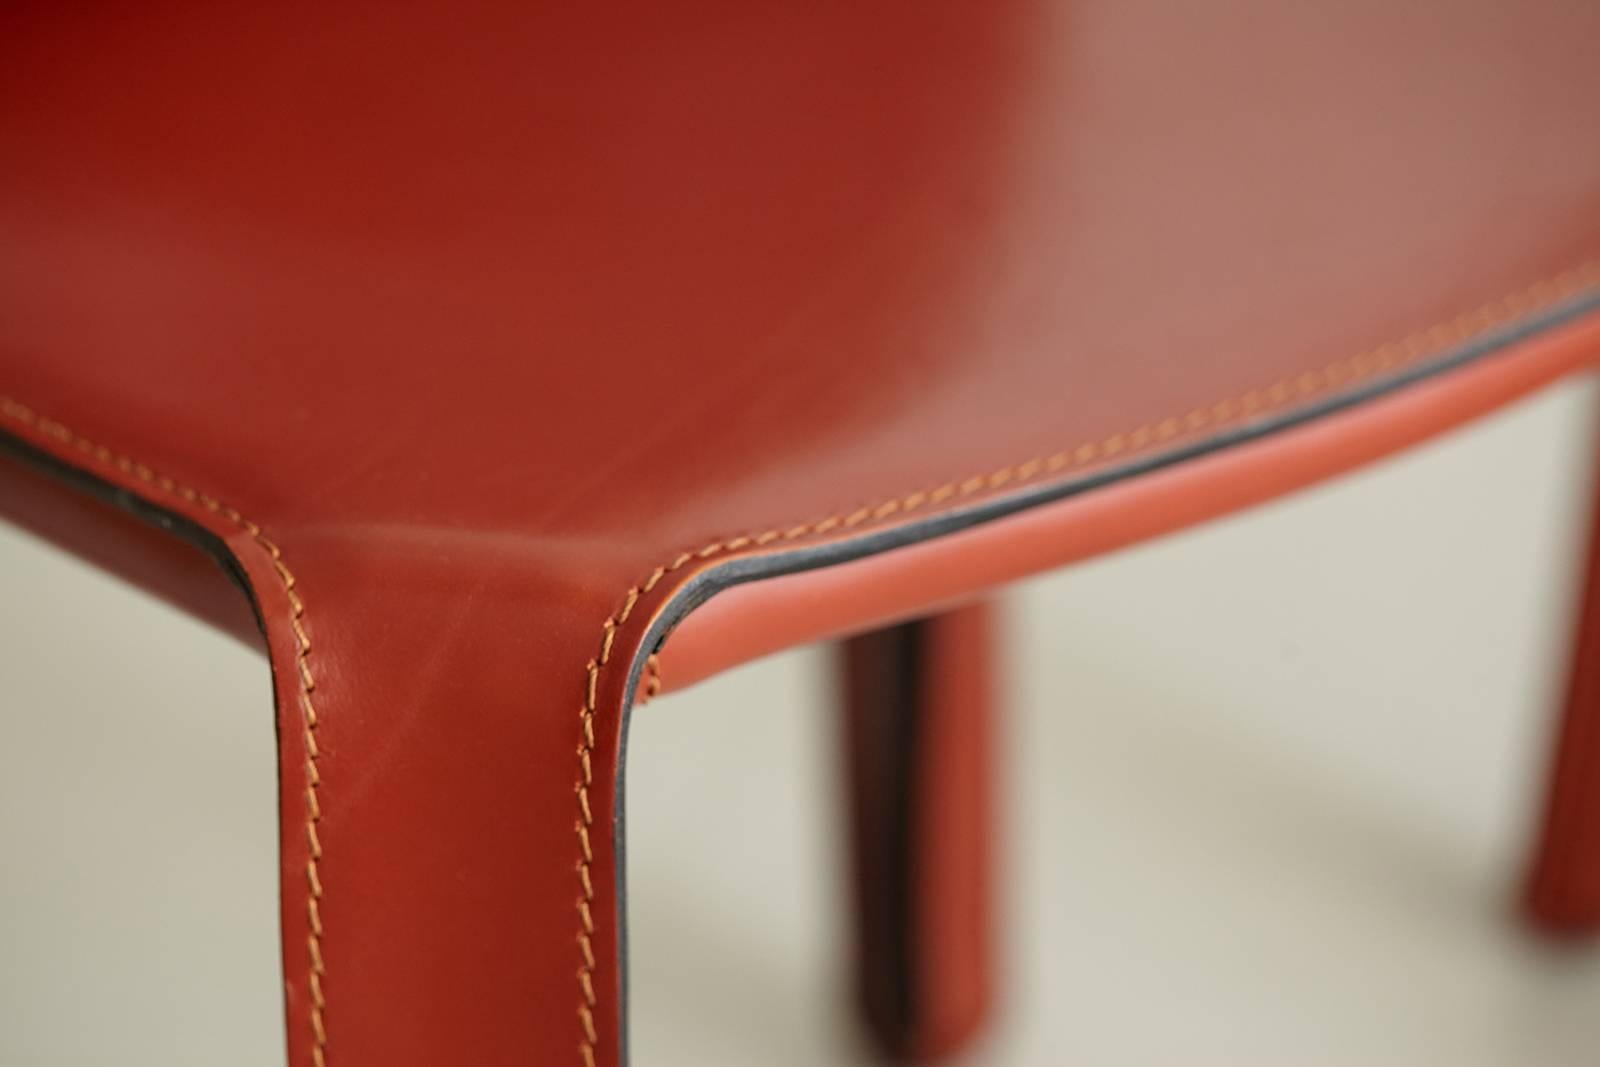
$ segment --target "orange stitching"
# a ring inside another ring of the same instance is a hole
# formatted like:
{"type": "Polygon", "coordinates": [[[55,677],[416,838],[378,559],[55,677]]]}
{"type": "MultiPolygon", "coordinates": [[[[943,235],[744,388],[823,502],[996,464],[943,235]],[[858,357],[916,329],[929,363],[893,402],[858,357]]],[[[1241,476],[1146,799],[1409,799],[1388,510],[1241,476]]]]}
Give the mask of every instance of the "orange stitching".
{"type": "MultiPolygon", "coordinates": [[[[594,1067],[598,1036],[593,1015],[597,1002],[593,982],[597,961],[593,951],[592,812],[590,794],[599,673],[609,661],[616,635],[642,596],[652,591],[666,576],[691,562],[730,552],[869,524],[897,514],[1083,467],[1101,459],[1141,452],[1156,444],[1268,410],[1405,365],[1536,309],[1545,308],[1600,278],[1600,263],[1589,263],[1406,338],[1217,403],[992,472],[916,491],[844,514],[711,543],[655,568],[644,582],[627,590],[621,608],[603,622],[599,656],[586,664],[585,698],[579,714],[581,729],[576,790],[579,818],[575,827],[579,850],[578,942],[582,959],[577,975],[580,997],[578,1012],[584,1035],[579,1051],[585,1067],[594,1067]]],[[[94,457],[188,502],[196,502],[243,528],[267,553],[291,604],[304,716],[303,741],[307,751],[308,918],[314,1067],[325,1067],[326,1035],[324,1017],[320,859],[317,717],[311,695],[315,687],[308,663],[311,646],[303,626],[304,608],[293,577],[276,545],[236,510],[93,442],[7,398],[0,397],[0,413],[55,437],[94,457]]]]}
{"type": "Polygon", "coordinates": [[[679,553],[671,562],[657,566],[643,582],[626,590],[621,608],[603,622],[600,656],[586,664],[585,700],[579,712],[583,738],[578,748],[579,858],[577,868],[581,891],[577,904],[580,923],[579,1014],[584,1033],[579,1050],[584,1067],[595,1067],[598,1036],[595,1028],[593,887],[590,868],[593,861],[589,795],[599,674],[609,659],[616,635],[642,596],[651,592],[665,577],[692,562],[749,547],[819,535],[841,527],[849,529],[893,515],[1091,465],[1097,460],[1134,455],[1180,437],[1255,415],[1409,364],[1552,304],[1600,281],[1600,261],[1592,261],[1403,339],[1252,390],[1238,397],[1145,424],[1094,442],[1086,442],[983,475],[956,480],[815,521],[709,543],[696,551],[679,553]]]}
{"type": "Polygon", "coordinates": [[[637,701],[637,706],[643,706],[648,703],[660,693],[663,687],[658,655],[652,654],[646,658],[643,674],[643,693],[637,701]]]}
{"type": "Polygon", "coordinates": [[[312,645],[304,626],[305,609],[293,574],[283,561],[280,550],[255,523],[243,517],[236,509],[78,435],[66,426],[46,418],[10,398],[0,396],[0,414],[68,444],[103,464],[108,464],[188,503],[196,503],[243,529],[265,551],[284,588],[291,610],[290,625],[297,643],[296,666],[301,688],[300,701],[303,712],[303,743],[306,750],[306,833],[308,856],[306,870],[309,967],[308,978],[311,999],[310,1020],[314,1041],[312,1049],[314,1067],[326,1067],[325,998],[321,982],[326,972],[321,945],[323,929],[319,906],[324,893],[319,869],[323,851],[318,828],[322,815],[319,801],[320,777],[317,764],[320,754],[316,739],[318,716],[311,696],[315,686],[309,664],[312,645]]]}

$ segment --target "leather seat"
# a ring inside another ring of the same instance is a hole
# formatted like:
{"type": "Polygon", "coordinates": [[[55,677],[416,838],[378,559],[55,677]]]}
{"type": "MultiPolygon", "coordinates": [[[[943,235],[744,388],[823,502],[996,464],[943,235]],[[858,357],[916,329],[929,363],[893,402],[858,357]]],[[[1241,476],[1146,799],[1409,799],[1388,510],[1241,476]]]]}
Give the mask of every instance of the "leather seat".
{"type": "MultiPolygon", "coordinates": [[[[118,11],[10,4],[0,26],[0,431],[11,456],[94,504],[8,468],[0,507],[266,648],[274,671],[281,752],[282,914],[290,1056],[294,1064],[621,1064],[625,1048],[622,761],[628,711],[642,691],[677,687],[795,642],[862,633],[967,603],[994,585],[1250,504],[1388,453],[1589,366],[1600,354],[1600,5],[1552,0],[1471,5],[1052,3],[574,7],[477,1],[389,6],[175,4],[118,11]],[[228,598],[184,544],[214,556],[249,599],[228,598]]],[[[1600,919],[1600,784],[1571,769],[1558,786],[1542,911],[1574,927],[1600,919]]],[[[1600,756],[1592,724],[1565,751],[1572,768],[1600,756]]]]}

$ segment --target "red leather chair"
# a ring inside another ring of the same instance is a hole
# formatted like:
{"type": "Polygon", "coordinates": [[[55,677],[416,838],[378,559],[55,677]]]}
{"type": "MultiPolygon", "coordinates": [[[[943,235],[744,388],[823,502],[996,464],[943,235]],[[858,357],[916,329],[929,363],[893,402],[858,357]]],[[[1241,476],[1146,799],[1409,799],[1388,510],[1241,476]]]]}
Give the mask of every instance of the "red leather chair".
{"type": "MultiPolygon", "coordinates": [[[[625,1058],[622,755],[635,700],[795,642],[850,635],[865,1002],[883,1042],[908,1055],[946,1050],[974,1026],[984,1005],[983,618],[967,605],[998,584],[1248,505],[1379,457],[1592,365],[1600,351],[1600,6],[1580,0],[1495,0],[1459,5],[1052,3],[577,6],[481,3],[92,6],[8,4],[0,22],[0,429],[5,513],[213,621],[260,640],[275,675],[281,768],[282,932],[290,1056],[295,1065],[620,1064],[625,1058]]],[[[1529,883],[1529,912],[1549,929],[1582,933],[1600,921],[1600,599],[1592,577],[1545,831],[1529,883]]]]}

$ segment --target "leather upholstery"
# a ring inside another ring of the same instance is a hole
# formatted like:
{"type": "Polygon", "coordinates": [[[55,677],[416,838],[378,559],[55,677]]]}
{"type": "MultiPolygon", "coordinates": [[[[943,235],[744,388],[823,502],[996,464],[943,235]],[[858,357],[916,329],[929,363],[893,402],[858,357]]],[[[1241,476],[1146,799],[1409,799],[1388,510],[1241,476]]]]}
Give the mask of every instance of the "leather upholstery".
{"type": "MultiPolygon", "coordinates": [[[[1113,498],[1129,525],[1053,546],[1048,529],[1015,556],[1030,569],[1189,521],[1370,456],[1592,360],[1600,252],[1600,7],[1580,0],[1486,0],[1465,6],[992,2],[876,6],[698,4],[609,9],[483,1],[455,4],[102,7],[8,4],[0,24],[0,430],[80,471],[115,500],[136,499],[205,530],[250,584],[273,663],[282,749],[283,921],[290,1054],[295,1064],[605,1063],[623,1059],[619,793],[624,716],[643,661],[703,573],[887,533],[926,536],[930,519],[1119,470],[1432,367],[1422,404],[1393,393],[1374,439],[1339,452],[1316,424],[1110,490],[1066,496],[1044,510],[1087,516],[1113,498]],[[1553,329],[1530,343],[1494,331],[1527,323],[1553,329]]],[[[785,642],[921,609],[1008,575],[1006,530],[1038,533],[1025,514],[954,538],[985,553],[927,547],[875,558],[910,586],[856,610],[845,587],[785,642]]],[[[758,636],[697,657],[696,677],[771,646],[758,636]]]]}
{"type": "Polygon", "coordinates": [[[171,604],[264,653],[264,638],[250,603],[225,567],[220,567],[214,546],[207,537],[205,546],[134,514],[90,492],[75,491],[64,484],[63,469],[40,463],[38,453],[19,454],[14,442],[0,436],[0,517],[107,571],[126,577],[171,604]]]}
{"type": "Polygon", "coordinates": [[[1523,905],[1529,918],[1544,932],[1568,939],[1592,938],[1600,929],[1600,522],[1594,523],[1582,585],[1582,603],[1577,615],[1565,706],[1557,732],[1543,812],[1524,887],[1523,905]]]}
{"type": "Polygon", "coordinates": [[[941,1061],[970,1043],[990,1013],[996,974],[992,880],[996,865],[994,745],[998,628],[994,608],[981,602],[937,616],[880,630],[840,643],[840,690],[855,909],[854,969],[857,1009],[878,1050],[891,1062],[922,1063],[941,1061]]]}

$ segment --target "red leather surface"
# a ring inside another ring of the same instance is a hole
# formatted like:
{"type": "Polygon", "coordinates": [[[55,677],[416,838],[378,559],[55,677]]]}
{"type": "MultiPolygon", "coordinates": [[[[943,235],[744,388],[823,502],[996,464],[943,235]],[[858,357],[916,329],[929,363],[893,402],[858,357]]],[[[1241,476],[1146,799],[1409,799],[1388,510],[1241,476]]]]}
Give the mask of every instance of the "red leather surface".
{"type": "Polygon", "coordinates": [[[1280,434],[1075,497],[1037,507],[1009,519],[851,563],[735,586],[698,607],[673,633],[659,656],[665,688],[678,691],[717,672],[730,662],[743,662],[805,642],[863,632],[941,608],[957,607],[983,591],[1042,570],[1105,553],[1262,502],[1358,467],[1487,413],[1567,375],[1591,369],[1600,359],[1600,315],[1521,344],[1507,357],[1489,360],[1280,434]]]}
{"type": "MultiPolygon", "coordinates": [[[[1549,933],[1565,936],[1591,936],[1600,929],[1600,525],[1591,529],[1591,543],[1573,643],[1565,709],[1557,733],[1547,800],[1525,892],[1525,905],[1531,920],[1549,933]]],[[[1591,524],[1600,517],[1591,508],[1591,524]]]]}
{"type": "MultiPolygon", "coordinates": [[[[617,1062],[621,1051],[612,789],[629,664],[648,625],[699,556],[727,558],[895,523],[1064,473],[1031,460],[1101,443],[1075,470],[1251,416],[1227,397],[1291,406],[1303,393],[1266,388],[1333,364],[1358,378],[1384,368],[1347,357],[1411,336],[1405,359],[1483,328],[1461,314],[1516,293],[1481,318],[1499,320],[1595,281],[1600,247],[1600,8],[1584,2],[1488,0],[1470,5],[1038,3],[877,7],[705,4],[596,9],[503,3],[92,8],[12,4],[0,19],[0,426],[216,532],[249,576],[267,624],[283,740],[284,925],[291,1058],[298,1064],[617,1062]],[[1009,476],[948,497],[937,489],[994,470],[1009,476]]],[[[1151,494],[1146,529],[1194,514],[1151,494]]]]}
{"type": "Polygon", "coordinates": [[[881,630],[844,643],[840,651],[841,731],[849,774],[851,849],[856,912],[854,960],[858,1009],[879,1050],[896,1062],[926,1062],[949,1056],[972,1038],[988,1016],[995,984],[992,883],[1001,820],[995,810],[994,744],[1000,635],[995,609],[982,602],[904,626],[881,630]]]}
{"type": "Polygon", "coordinates": [[[224,631],[246,645],[265,651],[264,637],[247,600],[220,569],[216,560],[200,547],[140,519],[106,501],[65,487],[57,478],[0,451],[0,521],[9,522],[72,553],[106,571],[137,584],[171,604],[224,631]]]}
{"type": "Polygon", "coordinates": [[[1000,777],[996,772],[1004,696],[998,689],[1004,672],[1003,627],[997,607],[984,602],[946,613],[933,620],[929,666],[930,728],[925,740],[923,810],[924,856],[921,887],[922,987],[927,1009],[914,1047],[924,1058],[935,1059],[960,1049],[987,1021],[999,985],[998,946],[995,927],[1003,914],[993,890],[1005,847],[1000,777]]]}

